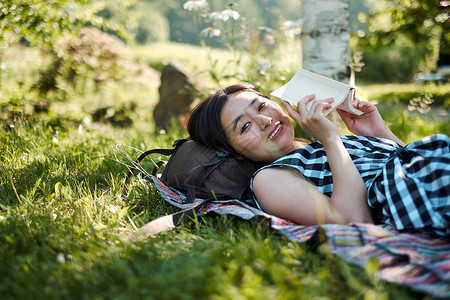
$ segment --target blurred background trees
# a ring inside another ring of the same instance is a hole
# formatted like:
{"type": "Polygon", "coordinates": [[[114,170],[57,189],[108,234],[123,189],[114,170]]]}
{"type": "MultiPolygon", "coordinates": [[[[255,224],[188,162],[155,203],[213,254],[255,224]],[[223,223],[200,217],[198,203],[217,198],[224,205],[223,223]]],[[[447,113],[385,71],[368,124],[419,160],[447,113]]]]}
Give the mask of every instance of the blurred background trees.
{"type": "MultiPolygon", "coordinates": [[[[184,1],[174,0],[129,0],[125,1],[77,0],[45,1],[6,0],[0,3],[0,52],[16,41],[40,47],[55,56],[61,56],[63,52],[58,46],[62,40],[77,33],[82,27],[93,26],[101,30],[115,35],[127,44],[138,44],[145,45],[159,42],[170,41],[197,45],[201,44],[198,31],[191,12],[183,8],[184,1]]],[[[448,29],[448,1],[430,0],[380,0],[350,0],[350,25],[352,36],[351,48],[360,66],[364,65],[357,79],[364,82],[397,82],[413,80],[415,74],[422,72],[435,72],[440,51],[448,53],[450,36],[448,29]]],[[[234,47],[240,50],[251,51],[256,49],[255,36],[263,32],[265,41],[271,38],[274,45],[280,45],[286,39],[286,21],[297,22],[302,16],[302,0],[244,0],[232,4],[232,9],[241,14],[234,33],[234,47]]],[[[200,11],[199,25],[201,29],[217,27],[215,21],[209,14],[227,9],[231,2],[220,0],[208,0],[208,12],[200,11]]],[[[227,48],[227,37],[223,35],[219,38],[211,39],[211,47],[227,48]]]]}
{"type": "MultiPolygon", "coordinates": [[[[243,0],[236,2],[221,0],[47,0],[2,0],[0,4],[0,119],[14,124],[15,120],[26,117],[42,119],[47,117],[57,124],[67,121],[88,126],[90,120],[96,123],[95,112],[102,112],[104,120],[119,119],[117,123],[130,124],[129,120],[142,118],[148,121],[158,100],[161,72],[170,59],[178,59],[197,75],[206,81],[209,90],[238,81],[249,81],[266,93],[285,83],[302,64],[303,14],[302,0],[243,0]],[[137,102],[140,116],[135,113],[137,102]]],[[[389,112],[398,111],[400,115],[394,117],[401,131],[416,131],[407,129],[409,113],[401,109],[425,111],[421,105],[429,106],[433,103],[439,116],[446,119],[450,99],[449,84],[415,84],[416,74],[435,74],[443,62],[449,46],[449,1],[427,0],[348,0],[351,57],[357,85],[362,96],[368,99],[382,102],[389,112]],[[391,109],[391,104],[400,105],[399,109],[391,109]]],[[[429,121],[420,122],[431,131],[444,131],[431,126],[429,121]]],[[[331,54],[336,49],[332,42],[328,47],[331,54]]],[[[335,0],[343,4],[347,0],[335,0]]]]}
{"type": "MultiPolygon", "coordinates": [[[[47,69],[42,70],[41,77],[35,86],[39,87],[39,92],[46,93],[57,86],[57,74],[63,74],[68,82],[72,81],[76,72],[76,63],[84,63],[89,64],[85,58],[78,62],[73,58],[74,49],[69,46],[69,40],[77,37],[79,31],[88,26],[95,26],[105,31],[113,32],[126,41],[134,38],[127,28],[130,27],[124,17],[122,22],[115,22],[114,18],[108,19],[100,16],[103,11],[108,9],[102,1],[78,0],[40,1],[36,0],[7,0],[0,2],[0,72],[7,62],[2,62],[2,54],[8,47],[18,42],[24,45],[28,45],[40,48],[44,55],[50,57],[51,61],[47,69]]],[[[124,3],[111,1],[108,5],[119,4],[125,9],[124,3]]],[[[0,74],[0,85],[1,83],[1,72],[0,74]]]]}
{"type": "Polygon", "coordinates": [[[360,75],[365,80],[380,82],[401,81],[411,81],[418,72],[436,72],[438,59],[450,54],[450,24],[449,17],[450,2],[437,0],[381,0],[370,0],[365,3],[372,8],[366,14],[358,13],[359,28],[355,33],[355,50],[365,52],[365,66],[360,75]]]}

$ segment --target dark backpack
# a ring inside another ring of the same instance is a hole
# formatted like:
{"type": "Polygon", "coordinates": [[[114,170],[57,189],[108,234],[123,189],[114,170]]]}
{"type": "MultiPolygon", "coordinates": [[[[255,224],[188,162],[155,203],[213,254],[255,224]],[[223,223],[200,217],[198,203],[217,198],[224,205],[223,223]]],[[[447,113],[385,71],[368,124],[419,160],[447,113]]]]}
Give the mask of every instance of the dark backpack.
{"type": "MultiPolygon", "coordinates": [[[[171,155],[160,178],[161,182],[167,186],[178,190],[187,196],[187,202],[192,203],[195,198],[208,199],[215,198],[221,200],[237,199],[254,206],[250,188],[250,180],[253,174],[261,165],[243,157],[227,151],[204,146],[188,138],[176,140],[173,145],[175,147],[171,149],[152,149],[145,152],[140,156],[130,168],[124,188],[124,193],[127,193],[129,184],[138,166],[143,159],[151,154],[156,154],[171,155]]],[[[161,160],[151,172],[154,176],[159,168],[164,164],[161,160]]]]}
{"type": "MultiPolygon", "coordinates": [[[[175,227],[193,221],[204,206],[211,200],[225,200],[236,199],[253,206],[255,205],[250,190],[250,180],[253,174],[262,164],[256,163],[242,157],[226,151],[203,146],[188,138],[175,141],[173,149],[152,149],[145,152],[133,163],[128,174],[123,191],[124,195],[128,193],[128,187],[135,172],[138,168],[141,161],[150,154],[162,154],[170,157],[164,169],[160,179],[165,185],[178,190],[187,196],[187,202],[191,203],[197,198],[206,199],[195,207],[158,218],[146,224],[138,230],[137,234],[150,236],[175,227]]],[[[164,162],[160,160],[153,169],[151,173],[155,175],[164,162]]]]}

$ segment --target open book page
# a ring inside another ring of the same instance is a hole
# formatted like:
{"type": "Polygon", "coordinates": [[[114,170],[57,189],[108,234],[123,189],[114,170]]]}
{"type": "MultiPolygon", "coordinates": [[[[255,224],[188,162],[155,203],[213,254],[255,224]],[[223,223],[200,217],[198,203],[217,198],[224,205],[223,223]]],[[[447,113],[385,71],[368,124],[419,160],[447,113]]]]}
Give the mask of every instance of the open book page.
{"type": "MultiPolygon", "coordinates": [[[[310,94],[315,94],[317,99],[324,99],[333,97],[335,101],[331,104],[332,108],[326,111],[325,115],[337,108],[350,112],[357,115],[361,115],[363,113],[353,107],[352,102],[355,96],[355,89],[349,85],[337,81],[300,68],[297,71],[293,78],[283,86],[272,92],[270,94],[286,101],[296,106],[299,100],[310,94]]],[[[312,103],[312,102],[309,103],[308,110],[312,103]]]]}

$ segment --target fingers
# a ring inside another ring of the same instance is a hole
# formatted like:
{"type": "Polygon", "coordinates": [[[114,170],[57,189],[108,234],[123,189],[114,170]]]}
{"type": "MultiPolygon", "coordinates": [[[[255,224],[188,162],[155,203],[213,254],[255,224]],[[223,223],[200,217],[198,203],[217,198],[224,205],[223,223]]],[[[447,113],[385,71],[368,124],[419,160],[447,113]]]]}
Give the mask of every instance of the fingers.
{"type": "Polygon", "coordinates": [[[309,113],[312,114],[323,114],[333,106],[330,104],[334,102],[334,98],[326,98],[328,99],[318,100],[317,100],[311,103],[311,107],[309,109],[309,113]]]}
{"type": "Polygon", "coordinates": [[[315,94],[311,94],[304,97],[299,101],[297,105],[299,113],[303,116],[307,116],[308,112],[310,111],[311,107],[314,103],[315,102],[311,102],[315,99],[315,94]]]}
{"type": "Polygon", "coordinates": [[[326,118],[324,113],[332,107],[331,103],[335,100],[331,98],[320,100],[315,100],[315,95],[307,95],[298,102],[297,109],[284,100],[283,102],[290,117],[296,121],[301,128],[311,134],[319,140],[320,140],[334,134],[339,134],[339,130],[337,128],[331,121],[326,118]]]}
{"type": "Polygon", "coordinates": [[[373,105],[367,102],[362,100],[362,98],[359,94],[355,94],[355,95],[352,102],[353,107],[355,107],[357,109],[363,110],[368,108],[372,106],[374,106],[373,105]]]}
{"type": "Polygon", "coordinates": [[[360,95],[355,93],[351,103],[352,103],[353,107],[357,108],[360,103],[363,102],[363,101],[360,95]]]}
{"type": "Polygon", "coordinates": [[[320,100],[316,99],[316,96],[313,94],[309,95],[308,95],[301,99],[298,103],[298,107],[299,113],[303,116],[307,115],[309,113],[315,113],[319,107],[320,112],[324,112],[320,108],[328,109],[330,105],[334,100],[332,97],[320,100]]]}
{"type": "Polygon", "coordinates": [[[365,113],[371,112],[375,110],[376,110],[376,106],[368,102],[365,101],[361,101],[354,105],[355,109],[356,107],[359,111],[360,110],[365,113]]]}
{"type": "Polygon", "coordinates": [[[300,124],[301,122],[301,115],[294,109],[290,103],[284,100],[283,99],[283,103],[290,117],[296,121],[296,122],[300,124]]]}
{"type": "Polygon", "coordinates": [[[297,122],[300,127],[314,135],[312,132],[316,132],[318,128],[325,127],[329,126],[329,120],[326,118],[324,112],[332,108],[331,103],[335,100],[332,98],[321,100],[313,101],[316,97],[313,95],[308,95],[298,102],[298,107],[297,109],[284,100],[283,102],[290,117],[297,122]]]}
{"type": "Polygon", "coordinates": [[[301,127],[302,121],[302,116],[303,118],[308,115],[309,107],[308,103],[312,104],[311,101],[315,100],[315,96],[316,95],[312,94],[304,97],[297,103],[297,109],[296,109],[288,102],[283,100],[284,105],[290,117],[293,118],[301,127]]]}
{"type": "Polygon", "coordinates": [[[297,103],[297,110],[289,103],[283,100],[283,102],[289,115],[300,124],[306,120],[306,118],[313,116],[316,118],[323,116],[325,112],[331,108],[331,104],[334,100],[334,98],[329,98],[321,100],[317,100],[315,95],[311,94],[304,97],[297,103]]]}

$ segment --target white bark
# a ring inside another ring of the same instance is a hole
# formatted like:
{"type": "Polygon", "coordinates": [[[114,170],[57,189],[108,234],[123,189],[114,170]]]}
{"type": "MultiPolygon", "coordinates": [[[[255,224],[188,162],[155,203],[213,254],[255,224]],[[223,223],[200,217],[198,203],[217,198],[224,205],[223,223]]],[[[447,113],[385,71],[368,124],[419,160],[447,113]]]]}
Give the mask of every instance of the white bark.
{"type": "Polygon", "coordinates": [[[303,21],[302,40],[303,62],[303,68],[348,84],[351,76],[351,66],[350,47],[349,42],[350,38],[349,27],[349,0],[303,0],[303,21]]]}

